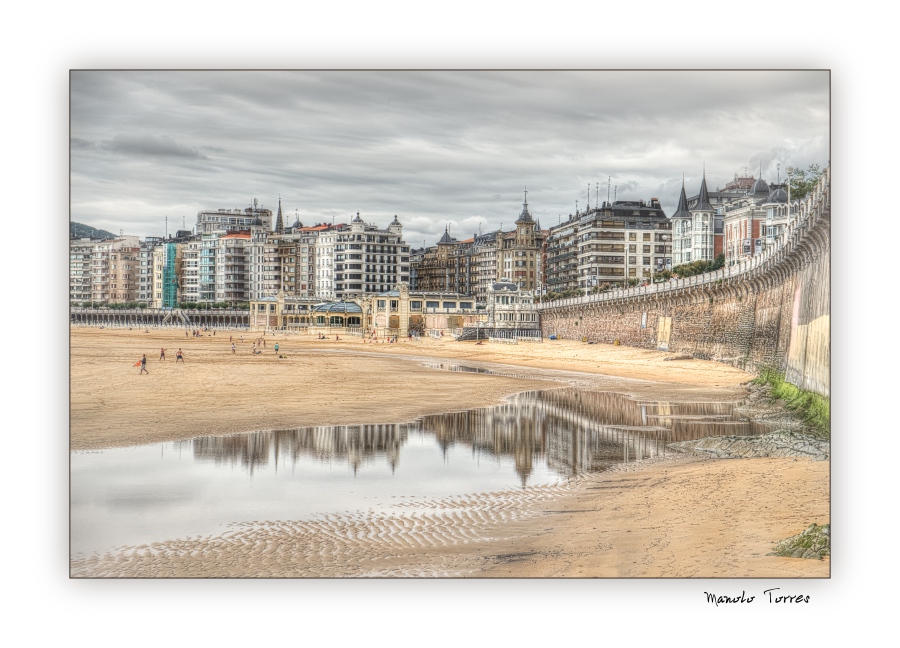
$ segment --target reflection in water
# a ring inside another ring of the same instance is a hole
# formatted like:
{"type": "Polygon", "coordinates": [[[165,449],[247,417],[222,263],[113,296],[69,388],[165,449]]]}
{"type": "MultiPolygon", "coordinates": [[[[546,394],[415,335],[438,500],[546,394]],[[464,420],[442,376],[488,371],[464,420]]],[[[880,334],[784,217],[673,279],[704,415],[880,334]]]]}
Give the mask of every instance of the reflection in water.
{"type": "Polygon", "coordinates": [[[755,435],[769,430],[766,426],[735,419],[734,403],[705,403],[681,404],[637,402],[618,394],[561,389],[541,392],[527,392],[511,397],[506,404],[490,408],[423,417],[418,422],[425,431],[434,433],[443,448],[458,443],[470,445],[477,452],[511,456],[524,486],[536,460],[545,459],[549,467],[560,475],[571,476],[582,472],[601,471],[617,463],[634,461],[665,455],[669,443],[712,436],[731,435],[755,435]]]}
{"type": "Polygon", "coordinates": [[[440,499],[470,493],[502,491],[520,485],[553,483],[583,472],[604,470],[611,465],[666,454],[666,443],[723,434],[750,435],[765,430],[735,418],[732,404],[712,403],[689,404],[638,402],[619,395],[566,388],[517,395],[498,406],[424,417],[407,424],[320,426],[218,437],[204,437],[178,443],[70,453],[70,533],[72,555],[196,534],[222,533],[229,524],[259,520],[300,519],[359,510],[378,511],[405,498],[440,499]]]}
{"type": "Polygon", "coordinates": [[[733,403],[664,403],[635,401],[619,394],[562,389],[518,394],[497,406],[422,417],[411,424],[321,426],[263,432],[226,437],[203,437],[179,444],[190,447],[198,460],[245,467],[250,473],[270,463],[295,463],[302,458],[325,462],[346,462],[355,476],[361,468],[374,462],[387,464],[393,474],[400,462],[401,450],[411,433],[433,436],[444,454],[455,444],[470,448],[475,456],[511,459],[522,486],[526,485],[536,462],[543,461],[552,472],[564,477],[606,469],[615,464],[666,455],[668,443],[721,435],[753,435],[768,431],[768,427],[735,418],[733,403]]]}
{"type": "Polygon", "coordinates": [[[401,446],[407,441],[409,424],[380,424],[368,425],[321,426],[265,432],[258,432],[226,437],[202,437],[176,444],[181,446],[190,445],[196,459],[232,466],[240,464],[253,474],[254,470],[269,464],[270,456],[276,467],[285,461],[296,463],[302,456],[329,463],[336,459],[347,460],[355,475],[361,466],[383,456],[393,471],[399,460],[401,446]]]}

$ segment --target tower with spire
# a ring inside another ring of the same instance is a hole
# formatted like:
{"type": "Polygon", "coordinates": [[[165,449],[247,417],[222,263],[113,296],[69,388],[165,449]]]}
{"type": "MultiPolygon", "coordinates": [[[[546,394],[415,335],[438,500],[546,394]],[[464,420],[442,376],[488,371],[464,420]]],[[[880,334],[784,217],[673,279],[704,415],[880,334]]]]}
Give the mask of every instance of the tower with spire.
{"type": "Polygon", "coordinates": [[[688,203],[685,190],[685,182],[683,177],[681,190],[678,204],[675,212],[672,217],[673,253],[673,264],[677,265],[691,261],[692,225],[692,215],[688,208],[688,203]]]}
{"type": "Polygon", "coordinates": [[[541,261],[541,253],[543,238],[537,224],[530,212],[527,200],[527,189],[525,189],[522,210],[515,222],[515,230],[507,235],[498,231],[497,262],[497,279],[506,279],[516,284],[520,290],[535,290],[540,283],[541,261]]]}
{"type": "Polygon", "coordinates": [[[704,167],[700,190],[695,205],[689,209],[692,218],[691,227],[691,244],[689,248],[689,257],[684,262],[703,260],[708,261],[714,261],[715,223],[716,210],[711,206],[706,180],[704,167]]]}
{"type": "Polygon", "coordinates": [[[282,211],[281,197],[279,193],[278,209],[277,214],[275,231],[280,234],[284,232],[284,224],[282,211]]]}

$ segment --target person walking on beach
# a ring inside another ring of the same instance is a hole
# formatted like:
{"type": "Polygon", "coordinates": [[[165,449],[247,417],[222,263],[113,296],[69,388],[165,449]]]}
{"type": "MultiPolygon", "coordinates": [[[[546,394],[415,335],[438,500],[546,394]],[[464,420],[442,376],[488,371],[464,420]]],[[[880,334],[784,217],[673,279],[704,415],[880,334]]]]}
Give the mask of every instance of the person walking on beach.
{"type": "Polygon", "coordinates": [[[278,354],[279,346],[277,342],[276,342],[274,346],[274,350],[276,355],[278,354]]]}
{"type": "Polygon", "coordinates": [[[176,353],[176,364],[179,360],[183,363],[184,363],[184,359],[183,354],[181,349],[179,348],[177,352],[176,353]]]}
{"type": "Polygon", "coordinates": [[[142,355],[141,364],[141,369],[140,374],[146,373],[149,374],[149,373],[146,368],[146,355],[144,354],[142,355]]]}
{"type": "Polygon", "coordinates": [[[232,347],[232,353],[235,354],[236,352],[236,347],[234,343],[232,341],[231,349],[232,347]]]}
{"type": "Polygon", "coordinates": [[[163,348],[161,348],[160,356],[160,360],[165,360],[165,349],[163,348]]]}

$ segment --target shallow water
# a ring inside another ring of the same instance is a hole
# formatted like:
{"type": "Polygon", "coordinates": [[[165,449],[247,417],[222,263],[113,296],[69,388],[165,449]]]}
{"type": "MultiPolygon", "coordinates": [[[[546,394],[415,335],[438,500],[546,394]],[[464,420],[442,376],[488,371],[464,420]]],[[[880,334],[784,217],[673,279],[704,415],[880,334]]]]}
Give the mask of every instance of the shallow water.
{"type": "MultiPolygon", "coordinates": [[[[297,520],[353,511],[378,511],[409,498],[434,499],[556,482],[586,472],[601,471],[619,463],[665,455],[667,443],[724,434],[755,435],[769,429],[735,418],[733,403],[664,403],[635,401],[621,395],[564,388],[518,394],[497,406],[423,417],[412,423],[307,427],[95,451],[73,451],[70,464],[70,520],[72,556],[169,539],[221,534],[233,523],[272,520],[297,520]]],[[[489,371],[461,365],[444,364],[444,369],[489,371]]]]}

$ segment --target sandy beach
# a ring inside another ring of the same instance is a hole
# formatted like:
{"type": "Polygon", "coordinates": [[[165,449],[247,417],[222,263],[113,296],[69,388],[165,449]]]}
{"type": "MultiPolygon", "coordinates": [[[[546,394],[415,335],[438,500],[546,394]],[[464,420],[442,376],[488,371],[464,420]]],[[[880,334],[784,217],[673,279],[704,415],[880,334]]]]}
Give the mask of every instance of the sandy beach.
{"type": "MultiPolygon", "coordinates": [[[[167,541],[70,561],[74,577],[418,577],[829,577],[831,561],[768,557],[775,543],[813,524],[829,523],[829,462],[787,459],[711,460],[685,456],[637,464],[552,485],[424,502],[403,502],[392,512],[375,516],[352,513],[323,520],[270,520],[238,525],[222,536],[167,541]]],[[[70,337],[70,448],[92,450],[286,427],[410,421],[419,416],[494,404],[513,393],[565,384],[662,400],[739,400],[751,375],[724,364],[693,359],[668,361],[664,352],[566,340],[505,345],[430,339],[386,344],[365,343],[359,338],[319,340],[306,335],[267,335],[260,355],[250,354],[259,333],[219,332],[186,337],[183,331],[73,328],[70,337]],[[503,376],[437,371],[421,363],[430,362],[497,363],[510,366],[503,376]],[[147,375],[133,364],[147,355],[147,375]],[[185,362],[175,362],[180,347],[185,362]]]]}

